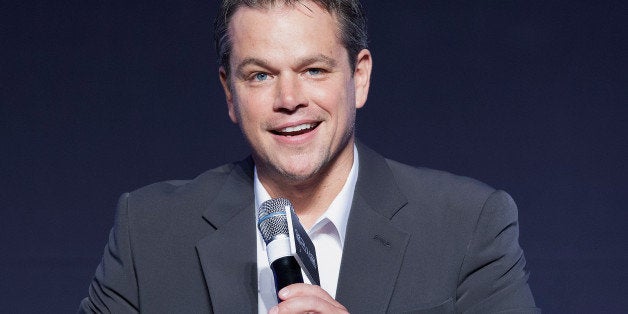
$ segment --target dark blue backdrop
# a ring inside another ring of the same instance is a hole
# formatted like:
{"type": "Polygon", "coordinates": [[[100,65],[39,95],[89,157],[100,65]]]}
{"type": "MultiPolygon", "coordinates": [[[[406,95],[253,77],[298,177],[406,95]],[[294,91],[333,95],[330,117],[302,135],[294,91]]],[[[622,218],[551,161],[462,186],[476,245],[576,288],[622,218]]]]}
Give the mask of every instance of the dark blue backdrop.
{"type": "MultiPolygon", "coordinates": [[[[529,264],[533,291],[539,305],[548,313],[612,313],[628,311],[628,234],[626,210],[628,130],[627,30],[628,6],[624,1],[442,1],[392,1],[366,0],[375,65],[371,94],[366,107],[358,112],[358,135],[362,141],[393,159],[474,177],[511,193],[520,207],[521,239],[529,264]]],[[[211,24],[217,3],[210,1],[5,1],[0,6],[1,66],[1,147],[2,251],[0,279],[0,311],[8,313],[73,312],[86,291],[107,239],[119,194],[162,179],[191,178],[205,170],[248,154],[237,127],[229,123],[223,96],[218,84],[211,24]]]]}

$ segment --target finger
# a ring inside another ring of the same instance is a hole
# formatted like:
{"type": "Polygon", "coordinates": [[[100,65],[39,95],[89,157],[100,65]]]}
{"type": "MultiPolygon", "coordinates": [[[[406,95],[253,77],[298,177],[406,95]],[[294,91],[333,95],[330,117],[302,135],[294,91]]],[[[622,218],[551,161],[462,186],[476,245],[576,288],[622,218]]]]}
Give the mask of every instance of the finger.
{"type": "Polygon", "coordinates": [[[318,285],[314,285],[301,283],[297,283],[288,286],[280,290],[278,294],[279,298],[283,300],[290,298],[304,296],[314,296],[321,299],[325,300],[329,302],[335,301],[327,292],[318,285]]]}
{"type": "Polygon", "coordinates": [[[279,291],[278,295],[281,300],[287,300],[295,298],[314,298],[312,299],[306,299],[310,302],[315,305],[320,300],[324,301],[329,304],[340,309],[346,310],[346,308],[332,297],[323,289],[320,286],[300,283],[298,284],[293,284],[286,287],[279,291]]]}
{"type": "Polygon", "coordinates": [[[335,300],[333,304],[326,300],[314,296],[308,295],[306,296],[295,296],[283,301],[273,308],[268,312],[272,314],[299,313],[348,313],[347,309],[335,300]]]}

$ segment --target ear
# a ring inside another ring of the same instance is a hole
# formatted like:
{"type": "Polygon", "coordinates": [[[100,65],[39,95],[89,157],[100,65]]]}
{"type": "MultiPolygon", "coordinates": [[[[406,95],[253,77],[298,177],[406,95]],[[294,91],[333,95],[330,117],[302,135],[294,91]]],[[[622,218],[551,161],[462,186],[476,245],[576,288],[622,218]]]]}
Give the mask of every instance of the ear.
{"type": "Polygon", "coordinates": [[[232,122],[237,124],[238,122],[233,100],[233,94],[231,89],[231,85],[229,81],[229,78],[224,67],[221,66],[219,70],[219,75],[220,81],[224,91],[228,108],[228,113],[230,118],[232,122]]]}
{"type": "Polygon", "coordinates": [[[356,59],[356,64],[354,74],[355,94],[356,108],[359,108],[363,107],[367,99],[369,90],[370,83],[370,79],[372,68],[372,59],[370,51],[366,49],[361,50],[356,59]]]}

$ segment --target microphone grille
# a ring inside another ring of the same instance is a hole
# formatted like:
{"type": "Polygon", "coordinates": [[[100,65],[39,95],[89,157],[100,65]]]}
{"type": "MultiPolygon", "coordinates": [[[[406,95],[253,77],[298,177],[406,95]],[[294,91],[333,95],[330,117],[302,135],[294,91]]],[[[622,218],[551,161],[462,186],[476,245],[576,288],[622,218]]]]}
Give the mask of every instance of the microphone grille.
{"type": "Polygon", "coordinates": [[[267,244],[278,236],[284,235],[288,238],[288,225],[286,217],[286,206],[292,209],[292,205],[290,201],[284,198],[275,198],[263,202],[260,207],[258,213],[258,227],[263,238],[267,244]]]}

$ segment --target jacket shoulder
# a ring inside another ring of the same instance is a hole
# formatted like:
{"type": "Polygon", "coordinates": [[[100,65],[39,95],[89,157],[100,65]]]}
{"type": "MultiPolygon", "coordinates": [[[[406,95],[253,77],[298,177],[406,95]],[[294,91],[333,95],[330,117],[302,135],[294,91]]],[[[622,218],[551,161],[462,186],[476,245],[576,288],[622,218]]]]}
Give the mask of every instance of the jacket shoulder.
{"type": "Polygon", "coordinates": [[[121,197],[121,201],[128,212],[128,218],[131,224],[142,225],[152,228],[166,224],[174,219],[183,220],[187,223],[196,222],[212,201],[222,190],[224,184],[232,174],[237,166],[237,163],[230,163],[207,171],[190,180],[172,180],[154,183],[125,194],[121,197]]]}
{"type": "Polygon", "coordinates": [[[492,187],[478,180],[464,176],[453,174],[449,172],[422,167],[416,167],[408,165],[395,161],[387,159],[387,162],[398,184],[400,189],[410,200],[423,199],[427,198],[433,201],[439,200],[443,201],[448,200],[451,202],[460,201],[469,201],[474,200],[483,202],[496,190],[492,187]]]}
{"type": "Polygon", "coordinates": [[[175,196],[181,193],[189,192],[197,190],[201,187],[206,188],[206,191],[213,191],[212,187],[219,187],[234,169],[235,165],[234,163],[229,163],[204,172],[193,179],[181,180],[170,180],[153,183],[139,188],[133,191],[128,193],[132,197],[140,199],[147,198],[145,199],[164,198],[175,196]]]}

